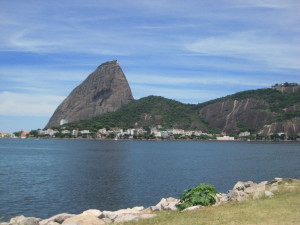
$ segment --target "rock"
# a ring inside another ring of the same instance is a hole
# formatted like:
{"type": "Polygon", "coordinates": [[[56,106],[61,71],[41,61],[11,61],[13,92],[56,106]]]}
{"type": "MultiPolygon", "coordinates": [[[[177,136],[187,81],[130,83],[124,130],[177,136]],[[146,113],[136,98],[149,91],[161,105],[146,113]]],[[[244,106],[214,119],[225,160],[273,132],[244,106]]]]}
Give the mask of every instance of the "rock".
{"type": "Polygon", "coordinates": [[[269,181],[265,181],[261,182],[259,184],[255,184],[255,183],[249,187],[245,189],[245,193],[250,194],[252,194],[256,192],[264,192],[266,189],[266,185],[268,182],[269,181]]]}
{"type": "Polygon", "coordinates": [[[253,195],[253,199],[256,200],[264,196],[264,192],[255,192],[253,195]]]}
{"type": "Polygon", "coordinates": [[[102,218],[103,221],[107,224],[113,223],[113,221],[108,218],[102,218]]]}
{"type": "Polygon", "coordinates": [[[72,223],[73,223],[81,225],[104,225],[105,223],[104,221],[98,218],[93,215],[84,215],[80,214],[75,216],[74,216],[65,220],[62,224],[67,225],[65,224],[72,223]]]}
{"type": "Polygon", "coordinates": [[[151,214],[152,210],[151,211],[151,207],[149,207],[145,209],[140,212],[142,214],[151,214]]]}
{"type": "Polygon", "coordinates": [[[39,225],[39,223],[40,219],[32,217],[26,217],[22,215],[20,216],[18,216],[11,219],[9,223],[11,225],[39,225]]]}
{"type": "Polygon", "coordinates": [[[125,214],[118,216],[115,220],[114,222],[116,223],[120,223],[132,221],[137,221],[139,218],[140,217],[135,215],[129,214],[125,214]]]}
{"type": "Polygon", "coordinates": [[[54,222],[58,223],[60,224],[64,222],[64,220],[69,218],[75,216],[75,214],[62,213],[57,215],[51,217],[51,218],[46,219],[39,222],[40,225],[55,225],[50,223],[54,222]]]}
{"type": "Polygon", "coordinates": [[[118,215],[114,212],[108,211],[103,211],[101,215],[98,217],[102,219],[103,218],[107,218],[113,221],[116,219],[118,215]]]}
{"type": "Polygon", "coordinates": [[[101,216],[102,212],[100,210],[96,209],[90,209],[85,211],[81,214],[84,215],[93,215],[98,218],[99,217],[101,216]]]}
{"type": "Polygon", "coordinates": [[[152,211],[160,211],[165,210],[176,211],[177,209],[176,205],[179,203],[179,200],[172,197],[168,197],[170,198],[162,198],[161,200],[156,206],[152,206],[150,207],[152,211]]]}
{"type": "Polygon", "coordinates": [[[132,93],[125,76],[121,68],[116,61],[110,61],[102,64],[92,73],[78,86],[73,90],[70,94],[57,108],[46,126],[48,128],[55,126],[59,126],[61,120],[67,120],[68,122],[72,122],[90,118],[104,113],[117,111],[117,109],[133,100],[132,93]]]}
{"type": "Polygon", "coordinates": [[[274,192],[279,191],[278,185],[274,186],[272,185],[269,190],[269,191],[274,192]]]}
{"type": "Polygon", "coordinates": [[[273,179],[277,182],[283,181],[283,178],[275,178],[273,179]]]}
{"type": "Polygon", "coordinates": [[[228,194],[220,193],[222,194],[217,194],[215,198],[216,200],[217,205],[219,203],[220,204],[225,203],[229,201],[229,199],[227,195],[228,194]]]}
{"type": "Polygon", "coordinates": [[[239,191],[244,190],[245,187],[244,182],[239,181],[234,185],[233,190],[238,190],[239,191]]]}
{"type": "MultiPolygon", "coordinates": [[[[248,198],[248,194],[243,191],[231,190],[230,190],[227,195],[227,201],[240,201],[238,202],[246,200],[248,198]]],[[[226,197],[223,198],[226,199],[226,197]]]]}
{"type": "Polygon", "coordinates": [[[69,223],[64,223],[64,225],[82,225],[77,223],[71,222],[67,222],[69,223]]]}
{"type": "Polygon", "coordinates": [[[207,105],[203,107],[199,110],[199,116],[203,118],[210,126],[214,128],[219,129],[227,133],[235,133],[239,131],[236,125],[236,121],[239,121],[243,124],[250,128],[257,129],[263,128],[265,122],[273,118],[272,112],[263,111],[263,110],[256,108],[257,106],[268,107],[267,103],[265,101],[251,98],[247,98],[242,100],[236,100],[230,99],[217,101],[207,105]]]}
{"type": "MultiPolygon", "coordinates": [[[[53,221],[49,221],[51,222],[47,223],[47,225],[59,225],[61,224],[53,221]]],[[[41,225],[41,224],[40,223],[40,225],[41,225]]]]}
{"type": "Polygon", "coordinates": [[[197,206],[192,206],[181,211],[184,212],[189,211],[193,211],[204,207],[199,205],[197,206]]]}
{"type": "Polygon", "coordinates": [[[117,211],[113,212],[118,215],[125,214],[137,214],[143,211],[144,209],[145,208],[141,206],[139,207],[129,208],[125,209],[121,209],[117,211]]]}
{"type": "Polygon", "coordinates": [[[274,194],[270,191],[265,191],[265,196],[268,197],[273,197],[274,194]]]}
{"type": "Polygon", "coordinates": [[[155,211],[153,212],[157,211],[161,211],[162,210],[161,207],[156,206],[152,206],[150,207],[151,211],[155,211]]]}

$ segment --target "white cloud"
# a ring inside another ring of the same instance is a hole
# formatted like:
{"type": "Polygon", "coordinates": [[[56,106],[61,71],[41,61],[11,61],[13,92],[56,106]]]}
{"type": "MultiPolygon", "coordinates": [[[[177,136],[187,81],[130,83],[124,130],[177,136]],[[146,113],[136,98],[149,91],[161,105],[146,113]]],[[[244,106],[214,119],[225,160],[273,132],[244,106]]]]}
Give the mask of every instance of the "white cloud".
{"type": "Polygon", "coordinates": [[[58,105],[62,102],[65,97],[61,96],[47,95],[32,95],[19,93],[5,92],[0,92],[0,97],[1,101],[0,108],[0,115],[3,116],[51,116],[58,105]]]}
{"type": "Polygon", "coordinates": [[[241,58],[256,62],[265,63],[270,66],[294,69],[300,69],[299,58],[300,60],[300,45],[299,41],[288,41],[287,39],[281,40],[279,38],[267,36],[260,32],[252,32],[247,32],[234,33],[224,36],[217,36],[199,39],[193,43],[189,43],[184,46],[186,50],[203,55],[216,56],[223,56],[235,58],[241,58]]]}
{"type": "Polygon", "coordinates": [[[206,84],[204,85],[211,84],[209,85],[224,84],[235,85],[250,86],[265,87],[271,84],[268,82],[260,82],[247,78],[236,77],[230,76],[215,76],[202,74],[197,77],[193,76],[184,76],[184,75],[180,77],[160,75],[142,74],[132,74],[128,73],[127,76],[129,83],[136,84],[160,85],[177,85],[179,89],[181,85],[201,85],[206,84]]]}

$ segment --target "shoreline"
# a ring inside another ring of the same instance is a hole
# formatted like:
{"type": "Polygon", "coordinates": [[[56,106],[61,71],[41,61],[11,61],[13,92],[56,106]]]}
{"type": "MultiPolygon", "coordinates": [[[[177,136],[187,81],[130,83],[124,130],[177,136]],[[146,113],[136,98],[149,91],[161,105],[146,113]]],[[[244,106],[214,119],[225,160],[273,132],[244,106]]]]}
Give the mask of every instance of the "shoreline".
{"type": "Polygon", "coordinates": [[[180,139],[182,140],[174,139],[117,139],[119,140],[105,138],[107,139],[87,138],[67,138],[43,137],[39,137],[33,138],[35,137],[21,138],[9,138],[3,137],[5,138],[0,138],[0,140],[3,139],[18,139],[27,140],[25,139],[34,140],[78,140],[97,141],[148,141],[167,142],[185,142],[183,141],[190,142],[190,141],[197,142],[219,142],[223,143],[242,142],[259,142],[284,143],[289,142],[287,143],[295,142],[300,143],[300,140],[237,140],[221,140],[209,139],[205,140],[197,139],[180,139]]]}
{"type": "MultiPolygon", "coordinates": [[[[176,206],[180,200],[169,196],[168,198],[162,198],[156,205],[145,208],[142,206],[138,206],[131,208],[121,209],[114,211],[102,211],[98,209],[89,209],[79,214],[60,213],[49,218],[43,219],[32,217],[19,216],[10,218],[10,222],[2,222],[0,225],[57,225],[61,224],[70,225],[89,225],[91,224],[96,225],[115,224],[146,219],[150,219],[158,216],[157,213],[164,211],[179,211],[176,206]]],[[[293,178],[275,178],[271,181],[262,181],[259,183],[255,183],[252,181],[247,181],[245,182],[239,181],[234,185],[232,189],[227,191],[227,193],[218,193],[215,198],[216,202],[213,206],[217,206],[225,204],[229,202],[243,202],[251,199],[256,200],[262,198],[271,198],[284,187],[285,189],[290,190],[300,187],[299,184],[300,180],[293,178]]],[[[197,206],[193,206],[181,211],[181,212],[197,210],[206,207],[198,205],[197,206]]]]}

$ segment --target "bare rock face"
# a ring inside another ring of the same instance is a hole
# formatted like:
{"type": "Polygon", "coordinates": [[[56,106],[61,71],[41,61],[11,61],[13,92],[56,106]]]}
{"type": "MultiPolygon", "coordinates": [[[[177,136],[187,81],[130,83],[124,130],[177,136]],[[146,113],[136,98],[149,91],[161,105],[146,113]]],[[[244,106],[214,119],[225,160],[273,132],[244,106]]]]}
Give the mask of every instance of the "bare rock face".
{"type": "Polygon", "coordinates": [[[228,100],[211,104],[206,106],[200,110],[199,114],[213,127],[225,132],[231,132],[235,133],[239,131],[239,129],[237,126],[237,121],[241,122],[241,123],[249,128],[256,130],[262,128],[266,121],[270,120],[274,117],[273,113],[262,110],[259,108],[266,106],[265,102],[261,100],[251,99],[245,99],[243,100],[228,100]]]}
{"type": "Polygon", "coordinates": [[[273,123],[269,125],[265,125],[258,133],[262,135],[268,135],[276,133],[286,133],[290,134],[299,135],[300,133],[300,118],[298,117],[292,119],[287,121],[277,122],[273,123]]]}
{"type": "Polygon", "coordinates": [[[73,90],[70,94],[58,107],[51,118],[46,127],[47,128],[60,125],[61,120],[64,120],[68,122],[72,122],[93,117],[105,113],[115,111],[125,104],[129,103],[133,98],[131,90],[124,74],[121,68],[116,61],[111,61],[102,64],[92,73],[78,86],[73,90]]]}
{"type": "Polygon", "coordinates": [[[300,85],[295,85],[297,86],[286,86],[288,87],[282,86],[275,87],[273,88],[283,93],[300,93],[300,85]]]}

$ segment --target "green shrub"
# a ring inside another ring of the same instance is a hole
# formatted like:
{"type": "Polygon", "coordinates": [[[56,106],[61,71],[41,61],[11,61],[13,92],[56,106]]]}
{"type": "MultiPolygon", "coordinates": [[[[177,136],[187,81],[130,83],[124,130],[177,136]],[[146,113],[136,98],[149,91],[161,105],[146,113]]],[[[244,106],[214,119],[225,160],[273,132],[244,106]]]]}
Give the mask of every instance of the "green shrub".
{"type": "Polygon", "coordinates": [[[177,204],[177,208],[181,210],[192,206],[201,205],[203,206],[212,205],[216,202],[215,197],[218,193],[215,189],[215,187],[209,184],[205,183],[202,183],[191,189],[185,191],[185,193],[180,196],[180,202],[177,204]]]}

